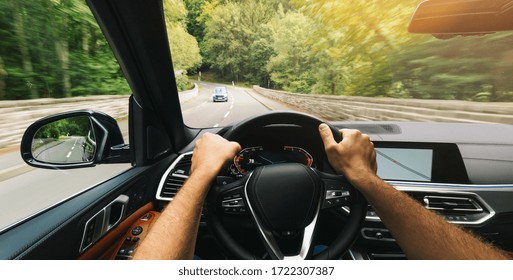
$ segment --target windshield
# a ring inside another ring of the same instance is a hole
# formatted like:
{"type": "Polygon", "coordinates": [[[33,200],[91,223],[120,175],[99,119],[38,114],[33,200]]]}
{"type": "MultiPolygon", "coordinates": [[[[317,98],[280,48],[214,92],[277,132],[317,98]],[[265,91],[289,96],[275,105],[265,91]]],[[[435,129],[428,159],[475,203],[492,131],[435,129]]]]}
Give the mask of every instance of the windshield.
{"type": "Polygon", "coordinates": [[[258,0],[235,1],[165,0],[166,18],[177,81],[179,86],[185,123],[193,127],[209,127],[224,126],[252,115],[272,110],[295,110],[309,113],[326,120],[347,121],[404,121],[512,123],[513,81],[510,77],[513,72],[513,37],[511,32],[502,32],[480,36],[459,36],[445,40],[426,34],[412,34],[407,32],[408,24],[420,0],[364,1],[312,0],[308,1],[258,0]],[[212,95],[218,85],[227,85],[228,97],[225,103],[214,102],[212,95]]]}

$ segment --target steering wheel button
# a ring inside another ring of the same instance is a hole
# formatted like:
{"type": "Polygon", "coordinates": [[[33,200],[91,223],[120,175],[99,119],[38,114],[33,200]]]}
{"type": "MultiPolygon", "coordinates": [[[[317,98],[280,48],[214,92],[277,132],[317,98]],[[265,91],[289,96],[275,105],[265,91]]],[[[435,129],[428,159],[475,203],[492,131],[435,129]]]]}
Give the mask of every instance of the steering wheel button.
{"type": "Polygon", "coordinates": [[[227,185],[235,181],[235,179],[229,176],[218,176],[216,179],[217,183],[222,186],[227,185]]]}

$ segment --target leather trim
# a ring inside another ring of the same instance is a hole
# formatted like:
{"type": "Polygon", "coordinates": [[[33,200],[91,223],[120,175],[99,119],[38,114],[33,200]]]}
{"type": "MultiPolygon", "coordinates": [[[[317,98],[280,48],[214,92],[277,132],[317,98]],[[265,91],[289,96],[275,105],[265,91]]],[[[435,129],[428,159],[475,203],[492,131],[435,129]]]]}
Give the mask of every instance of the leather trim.
{"type": "Polygon", "coordinates": [[[160,212],[155,211],[151,211],[141,216],[130,228],[122,239],[123,241],[116,247],[115,254],[115,260],[131,260],[133,257],[137,248],[145,238],[149,231],[149,230],[157,220],[160,215],[160,212]],[[136,227],[141,227],[141,232],[135,235],[132,231],[136,227]],[[123,254],[121,251],[122,248],[125,252],[123,254]],[[136,237],[140,240],[134,241],[136,237]]]}
{"type": "Polygon", "coordinates": [[[154,206],[153,202],[145,205],[124,220],[117,226],[110,231],[82,254],[77,258],[80,260],[112,260],[116,257],[117,251],[119,247],[124,241],[123,237],[133,224],[142,216],[150,211],[154,210],[154,206]]]}

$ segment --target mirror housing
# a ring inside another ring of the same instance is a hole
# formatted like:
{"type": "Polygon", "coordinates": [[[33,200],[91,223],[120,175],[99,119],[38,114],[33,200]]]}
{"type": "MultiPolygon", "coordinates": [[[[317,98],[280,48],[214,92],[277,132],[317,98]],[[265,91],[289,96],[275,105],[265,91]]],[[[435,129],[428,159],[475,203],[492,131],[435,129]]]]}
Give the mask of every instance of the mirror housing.
{"type": "Polygon", "coordinates": [[[513,30],[513,1],[509,0],[428,0],[420,3],[417,7],[411,19],[408,29],[409,33],[431,34],[438,38],[450,38],[459,35],[467,36],[470,35],[480,35],[502,31],[513,30]]]}
{"type": "Polygon", "coordinates": [[[129,163],[131,158],[129,146],[125,143],[120,129],[115,119],[103,113],[89,110],[79,110],[50,116],[39,120],[28,127],[23,136],[20,149],[23,160],[29,165],[40,168],[53,169],[65,169],[90,167],[103,163],[129,163]]]}

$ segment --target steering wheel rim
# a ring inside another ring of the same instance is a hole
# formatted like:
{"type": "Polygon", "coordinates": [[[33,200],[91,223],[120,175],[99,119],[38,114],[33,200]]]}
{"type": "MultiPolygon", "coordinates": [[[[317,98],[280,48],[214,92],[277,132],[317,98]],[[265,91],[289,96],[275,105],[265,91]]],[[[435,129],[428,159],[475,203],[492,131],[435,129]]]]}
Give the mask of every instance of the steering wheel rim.
{"type": "MultiPolygon", "coordinates": [[[[236,189],[239,194],[243,182],[245,193],[241,203],[247,203],[246,208],[250,208],[253,220],[260,231],[259,234],[267,250],[273,258],[281,259],[268,239],[272,239],[266,231],[271,232],[271,230],[262,230],[261,222],[252,208],[259,204],[247,196],[247,189],[253,172],[242,179],[235,182],[238,186],[231,185],[223,186],[213,186],[207,199],[207,207],[206,218],[210,229],[221,246],[227,250],[234,256],[241,259],[253,260],[262,258],[248,251],[235,240],[223,225],[219,208],[220,202],[225,203],[219,199],[227,190],[232,191],[236,189]]],[[[257,127],[284,125],[295,125],[300,126],[308,130],[313,129],[316,134],[319,125],[323,121],[306,114],[287,111],[283,112],[271,112],[247,119],[231,127],[223,136],[229,141],[240,141],[245,134],[257,127]]],[[[349,249],[356,239],[366,214],[367,204],[363,195],[349,185],[350,193],[350,213],[343,229],[324,251],[314,256],[313,259],[331,259],[341,255],[349,249]]],[[[300,171],[301,168],[293,168],[289,165],[288,169],[297,169],[297,176],[305,172],[309,174],[304,176],[319,176],[319,182],[323,184],[319,195],[324,196],[326,192],[325,180],[343,182],[346,187],[349,182],[339,175],[327,174],[316,170],[310,171],[300,171]]],[[[298,254],[299,258],[310,257],[313,244],[309,243],[307,254],[298,254]]],[[[341,136],[337,129],[331,126],[336,142],[341,141],[341,136]]],[[[327,199],[320,198],[317,213],[324,207],[327,199]]],[[[311,235],[315,229],[317,216],[314,217],[311,235]]],[[[305,226],[303,233],[303,244],[307,235],[305,226]]],[[[280,173],[283,168],[273,166],[272,169],[281,168],[280,173]]],[[[261,173],[266,171],[257,171],[261,173]]],[[[261,213],[259,215],[266,215],[261,213]]]]}

